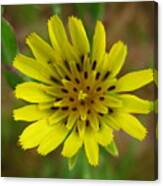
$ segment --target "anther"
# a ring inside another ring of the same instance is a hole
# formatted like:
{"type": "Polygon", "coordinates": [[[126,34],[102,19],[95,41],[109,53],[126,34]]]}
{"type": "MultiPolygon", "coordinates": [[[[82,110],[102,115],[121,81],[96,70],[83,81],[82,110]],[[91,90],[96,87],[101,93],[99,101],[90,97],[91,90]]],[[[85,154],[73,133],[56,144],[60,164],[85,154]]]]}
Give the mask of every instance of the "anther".
{"type": "Polygon", "coordinates": [[[76,111],[77,109],[78,108],[74,107],[73,106],[72,111],[76,111]]]}
{"type": "Polygon", "coordinates": [[[100,72],[97,72],[95,79],[98,80],[100,76],[100,72]]]}
{"type": "Polygon", "coordinates": [[[80,103],[81,105],[85,105],[85,101],[83,100],[81,100],[80,103]]]}
{"type": "Polygon", "coordinates": [[[99,101],[104,101],[105,98],[102,96],[98,98],[101,100],[99,101]]]}
{"type": "Polygon", "coordinates": [[[96,59],[93,63],[92,68],[92,70],[95,70],[97,64],[96,59]]]}
{"type": "Polygon", "coordinates": [[[60,108],[64,111],[68,110],[69,107],[67,106],[63,107],[60,108]]]}
{"type": "Polygon", "coordinates": [[[109,109],[108,107],[109,113],[113,113],[113,109],[109,107],[109,109]]]}
{"type": "Polygon", "coordinates": [[[114,85],[110,87],[106,90],[110,91],[115,89],[116,88],[114,85]]]}
{"type": "Polygon", "coordinates": [[[78,83],[79,85],[80,81],[78,78],[77,78],[75,78],[76,83],[78,83]]]}
{"type": "Polygon", "coordinates": [[[97,87],[96,90],[96,91],[100,91],[102,88],[101,87],[97,87]]]}
{"type": "Polygon", "coordinates": [[[85,88],[89,91],[90,90],[90,86],[88,86],[85,88]]]}
{"type": "Polygon", "coordinates": [[[64,60],[64,63],[67,69],[70,70],[70,68],[67,60],[64,60]]]}
{"type": "Polygon", "coordinates": [[[103,78],[103,80],[107,79],[110,74],[110,70],[109,72],[108,70],[103,78]]]}
{"type": "Polygon", "coordinates": [[[75,129],[76,133],[78,133],[79,132],[77,126],[75,129]]]}
{"type": "Polygon", "coordinates": [[[90,114],[91,112],[92,111],[88,109],[87,114],[90,114]]]}
{"type": "Polygon", "coordinates": [[[84,55],[82,55],[81,57],[81,61],[83,64],[84,59],[84,55]]]}
{"type": "Polygon", "coordinates": [[[102,113],[98,113],[100,116],[104,116],[104,114],[102,113]]]}
{"type": "Polygon", "coordinates": [[[89,120],[86,120],[86,126],[87,128],[90,124],[89,120]]]}
{"type": "Polygon", "coordinates": [[[73,89],[74,92],[77,92],[77,88],[75,86],[73,89]]]}
{"type": "Polygon", "coordinates": [[[79,63],[76,63],[76,66],[79,72],[81,71],[81,68],[79,63]]]}
{"type": "Polygon", "coordinates": [[[69,99],[72,103],[74,100],[74,98],[70,97],[69,99]]]}
{"type": "Polygon", "coordinates": [[[91,102],[92,105],[94,102],[94,100],[89,101],[91,102]]]}
{"type": "Polygon", "coordinates": [[[70,79],[66,74],[65,79],[66,79],[70,81],[70,79]]]}
{"type": "Polygon", "coordinates": [[[50,80],[51,80],[56,83],[61,84],[59,80],[52,76],[50,76],[50,80]]]}
{"type": "Polygon", "coordinates": [[[65,93],[68,93],[68,90],[64,88],[62,88],[61,91],[65,93]]]}
{"type": "Polygon", "coordinates": [[[53,106],[49,109],[54,110],[56,110],[60,107],[55,107],[53,106]]]}
{"type": "Polygon", "coordinates": [[[88,72],[86,70],[84,73],[84,78],[87,79],[88,77],[88,72]]]}

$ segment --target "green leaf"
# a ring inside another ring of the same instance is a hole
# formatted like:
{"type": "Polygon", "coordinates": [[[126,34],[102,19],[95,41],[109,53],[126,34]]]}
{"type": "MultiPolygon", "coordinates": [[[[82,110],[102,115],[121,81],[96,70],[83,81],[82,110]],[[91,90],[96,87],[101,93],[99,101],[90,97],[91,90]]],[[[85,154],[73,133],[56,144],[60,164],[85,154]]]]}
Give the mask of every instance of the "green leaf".
{"type": "Polygon", "coordinates": [[[18,51],[15,35],[13,30],[10,24],[3,18],[2,19],[1,23],[2,35],[2,57],[3,63],[7,64],[11,64],[16,55],[18,51]]]}
{"type": "Polygon", "coordinates": [[[78,156],[78,154],[75,155],[71,158],[68,159],[68,166],[69,170],[73,170],[77,162],[78,156]]]}
{"type": "Polygon", "coordinates": [[[115,141],[111,141],[113,142],[111,143],[107,146],[105,147],[106,151],[110,153],[112,155],[116,157],[120,156],[119,155],[118,149],[116,145],[115,141]]]}
{"type": "Polygon", "coordinates": [[[13,30],[10,24],[4,19],[3,17],[1,21],[2,37],[2,61],[4,64],[4,75],[7,81],[12,88],[13,88],[19,83],[23,82],[23,80],[19,74],[16,74],[16,70],[15,72],[12,66],[12,63],[18,51],[16,40],[16,38],[13,30]]]}
{"type": "Polygon", "coordinates": [[[23,79],[19,76],[21,75],[17,74],[5,69],[4,71],[4,75],[7,81],[10,86],[10,87],[15,88],[16,85],[23,82],[23,79]]]}

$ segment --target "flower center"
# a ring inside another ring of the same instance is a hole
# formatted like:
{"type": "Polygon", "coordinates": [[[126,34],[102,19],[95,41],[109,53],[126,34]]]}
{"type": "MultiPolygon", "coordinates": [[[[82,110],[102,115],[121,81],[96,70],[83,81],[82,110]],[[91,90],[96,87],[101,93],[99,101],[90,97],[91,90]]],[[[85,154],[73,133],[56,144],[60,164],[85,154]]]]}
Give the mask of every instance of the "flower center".
{"type": "Polygon", "coordinates": [[[88,96],[89,95],[82,90],[80,90],[78,95],[78,99],[79,101],[83,101],[86,100],[86,99],[88,96]]]}

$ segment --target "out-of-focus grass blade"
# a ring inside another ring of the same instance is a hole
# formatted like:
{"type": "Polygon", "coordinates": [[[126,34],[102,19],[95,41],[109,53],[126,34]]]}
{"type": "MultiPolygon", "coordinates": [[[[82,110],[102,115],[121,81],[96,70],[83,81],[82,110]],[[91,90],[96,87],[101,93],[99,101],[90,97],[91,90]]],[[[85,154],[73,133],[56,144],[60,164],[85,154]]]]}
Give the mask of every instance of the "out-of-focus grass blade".
{"type": "Polygon", "coordinates": [[[69,170],[73,170],[77,162],[78,156],[78,154],[75,155],[71,158],[68,159],[68,166],[69,170]]]}
{"type": "Polygon", "coordinates": [[[105,147],[106,151],[110,153],[112,155],[118,157],[119,156],[119,152],[117,147],[115,141],[112,141],[109,145],[105,147]]]}
{"type": "Polygon", "coordinates": [[[13,30],[10,24],[9,24],[3,17],[1,21],[2,39],[2,62],[3,62],[5,67],[4,72],[5,77],[10,86],[13,88],[19,83],[23,81],[21,77],[13,71],[12,70],[12,65],[11,67],[13,60],[14,59],[18,51],[15,35],[13,30]]]}
{"type": "Polygon", "coordinates": [[[97,19],[102,19],[104,15],[105,8],[105,4],[103,3],[92,3],[91,5],[90,3],[89,10],[90,8],[90,13],[92,18],[96,23],[97,19]]]}
{"type": "Polygon", "coordinates": [[[58,15],[61,16],[62,10],[62,8],[60,4],[56,4],[52,5],[52,7],[53,13],[58,15]]]}

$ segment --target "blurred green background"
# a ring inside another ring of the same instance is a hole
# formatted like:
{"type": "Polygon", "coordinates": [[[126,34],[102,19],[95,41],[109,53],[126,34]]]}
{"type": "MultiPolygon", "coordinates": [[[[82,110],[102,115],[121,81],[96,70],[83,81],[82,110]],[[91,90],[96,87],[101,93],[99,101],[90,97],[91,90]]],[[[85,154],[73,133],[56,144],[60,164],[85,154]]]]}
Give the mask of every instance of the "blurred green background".
{"type": "MultiPolygon", "coordinates": [[[[17,122],[13,121],[12,112],[13,109],[19,107],[22,103],[14,98],[13,90],[9,84],[13,85],[22,80],[19,74],[16,78],[13,74],[16,72],[12,69],[11,62],[10,53],[6,53],[10,64],[6,64],[5,58],[2,58],[2,130],[2,176],[17,177],[37,177],[60,178],[77,178],[100,179],[112,179],[153,180],[157,172],[157,164],[155,130],[156,120],[153,113],[146,116],[138,116],[148,130],[148,134],[146,138],[143,142],[139,142],[132,138],[122,132],[115,133],[117,145],[119,149],[120,157],[113,157],[101,148],[100,151],[100,164],[96,168],[92,167],[88,164],[83,151],[81,151],[75,168],[70,172],[67,165],[67,160],[60,156],[61,146],[57,150],[42,158],[35,150],[23,151],[17,144],[18,137],[27,124],[23,122],[17,122]]],[[[66,25],[68,16],[74,15],[82,18],[84,24],[87,30],[87,33],[91,42],[95,24],[97,19],[102,20],[106,29],[107,35],[107,49],[109,49],[113,43],[119,40],[123,40],[128,46],[128,56],[124,67],[119,76],[127,72],[139,69],[142,69],[154,66],[154,40],[156,36],[154,32],[154,2],[141,2],[137,3],[100,3],[82,4],[28,5],[10,5],[2,6],[2,16],[12,25],[16,38],[16,42],[21,53],[30,54],[29,50],[25,44],[25,37],[32,32],[36,32],[46,40],[48,41],[47,20],[54,14],[58,14],[66,25]]],[[[151,84],[134,93],[139,96],[146,99],[154,100],[154,85],[151,84]]],[[[7,48],[2,44],[2,50],[7,48]]],[[[3,43],[3,31],[2,33],[2,41],[3,43]]],[[[18,51],[15,49],[15,53],[18,51]]]]}

